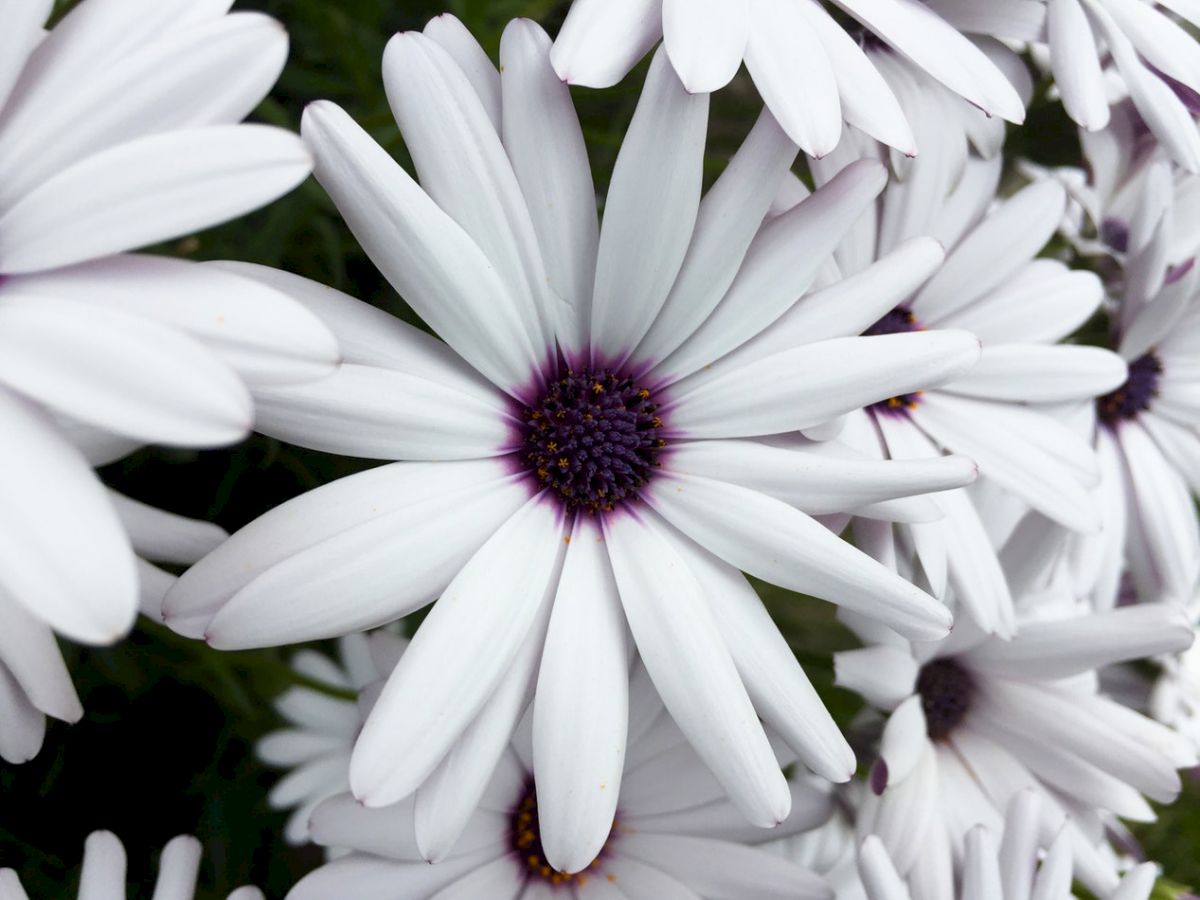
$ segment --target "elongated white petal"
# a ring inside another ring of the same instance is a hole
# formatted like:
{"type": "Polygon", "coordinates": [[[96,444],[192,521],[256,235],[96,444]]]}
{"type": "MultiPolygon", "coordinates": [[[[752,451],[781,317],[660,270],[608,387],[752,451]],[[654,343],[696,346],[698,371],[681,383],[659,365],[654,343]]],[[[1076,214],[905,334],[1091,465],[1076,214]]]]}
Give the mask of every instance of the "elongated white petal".
{"type": "Polygon", "coordinates": [[[918,670],[918,666],[911,653],[899,648],[885,645],[875,645],[834,654],[834,662],[837,684],[862,696],[871,704],[883,709],[892,709],[914,692],[918,670]]]}
{"type": "Polygon", "coordinates": [[[1148,900],[1152,893],[1159,874],[1158,867],[1153,863],[1142,863],[1131,870],[1122,880],[1116,892],[1112,894],[1111,900],[1148,900]]]}
{"type": "Polygon", "coordinates": [[[43,35],[42,27],[53,7],[53,0],[28,0],[28,2],[8,2],[5,8],[6,26],[0,38],[0,108],[2,108],[30,53],[43,35]]]}
{"type": "Polygon", "coordinates": [[[475,459],[506,454],[519,443],[518,422],[500,403],[493,405],[430,380],[382,368],[345,364],[327,378],[304,384],[263,388],[256,392],[256,428],[263,433],[305,447],[362,458],[426,460],[475,459]]]}
{"type": "Polygon", "coordinates": [[[1052,49],[1050,63],[1068,115],[1089,132],[1104,128],[1109,120],[1109,107],[1100,62],[1091,28],[1079,0],[1049,0],[1047,7],[1047,36],[1052,49]]]}
{"type": "Polygon", "coordinates": [[[6,208],[43,181],[82,159],[136,138],[181,129],[240,122],[259,103],[277,79],[287,55],[288,37],[277,21],[256,13],[238,13],[163,35],[45,106],[42,116],[31,117],[15,127],[9,123],[0,142],[0,167],[9,175],[0,191],[0,208],[6,208]]]}
{"type": "Polygon", "coordinates": [[[404,798],[421,784],[488,699],[517,654],[550,590],[552,596],[556,566],[563,546],[561,525],[556,507],[536,496],[496,531],[450,583],[397,664],[362,731],[351,762],[351,783],[355,794],[371,806],[383,806],[404,798]]]}
{"type": "MultiPolygon", "coordinates": [[[[297,497],[247,525],[184,575],[167,598],[164,615],[172,627],[190,636],[203,637],[214,615],[240,597],[261,628],[271,627],[266,617],[279,604],[278,628],[316,629],[325,636],[369,628],[430,602],[500,523],[530,496],[527,488],[512,481],[501,462],[479,461],[429,464],[395,464],[344,478],[297,497]],[[344,596],[344,604],[331,603],[330,587],[344,577],[353,579],[353,596],[338,587],[334,596],[344,596]]],[[[226,638],[237,641],[239,633],[231,632],[226,638]]]]}
{"type": "Polygon", "coordinates": [[[553,316],[546,284],[546,274],[530,214],[501,140],[479,97],[467,77],[443,48],[419,32],[402,32],[391,38],[384,53],[383,74],[388,99],[416,168],[422,189],[475,241],[519,304],[536,346],[553,345],[553,316]]]}
{"type": "Polygon", "coordinates": [[[7,512],[0,520],[0,566],[6,591],[34,615],[67,637],[87,643],[112,643],[132,626],[138,597],[134,560],[129,542],[104,489],[84,459],[57,432],[41,411],[6,390],[0,390],[0,417],[7,437],[0,445],[0,466],[8,475],[0,481],[0,504],[7,512]]]}
{"type": "Polygon", "coordinates": [[[746,66],[766,104],[785,131],[805,152],[818,158],[828,155],[837,145],[842,133],[842,114],[836,77],[829,57],[798,4],[783,0],[753,0],[750,34],[746,52],[746,66]]]}
{"type": "Polygon", "coordinates": [[[728,85],[740,67],[750,32],[750,0],[663,0],[662,19],[665,46],[672,65],[689,93],[710,93],[728,85]]]}
{"type": "Polygon", "coordinates": [[[551,51],[551,60],[560,78],[568,84],[599,88],[612,86],[622,79],[662,36],[662,0],[581,0],[573,3],[551,51]]]}
{"type": "Polygon", "coordinates": [[[134,549],[138,554],[157,561],[185,564],[195,563],[222,543],[228,536],[224,529],[212,523],[176,515],[110,491],[109,497],[129,536],[134,549]]]}
{"type": "Polygon", "coordinates": [[[788,817],[791,795],[709,606],[703,587],[675,545],[681,540],[662,520],[651,514],[610,516],[604,523],[604,532],[623,607],[640,654],[668,710],[695,749],[744,814],[754,824],[770,828],[788,817]],[[684,601],[690,614],[682,620],[673,612],[684,601]]]}
{"type": "Polygon", "coordinates": [[[858,408],[896,396],[932,388],[961,375],[977,361],[981,347],[974,335],[959,331],[934,331],[835,339],[789,350],[735,367],[715,365],[678,384],[668,412],[670,427],[689,437],[721,438],[777,434],[811,427],[858,408]]]}
{"type": "Polygon", "coordinates": [[[387,278],[424,320],[474,367],[494,383],[511,392],[535,384],[548,348],[537,346],[533,336],[539,332],[528,299],[516,300],[475,242],[337,105],[320,101],[306,108],[302,125],[303,138],[316,156],[316,177],[328,191],[361,245],[387,278]]]}
{"type": "Polygon", "coordinates": [[[1033,344],[1003,344],[984,347],[978,364],[964,375],[943,387],[947,392],[1015,402],[1050,403],[1092,399],[1114,390],[1126,381],[1128,374],[1124,359],[1105,348],[1078,346],[1049,346],[1033,344]]]}
{"type": "Polygon", "coordinates": [[[722,301],[697,330],[656,372],[674,380],[702,368],[760,333],[783,314],[807,291],[835,248],[886,184],[886,169],[876,161],[862,160],[845,167],[834,179],[785,214],[766,224],[751,243],[741,267],[722,301]],[[796,260],[797,247],[805,247],[803,261],[796,260]]]}
{"type": "Polygon", "coordinates": [[[884,623],[915,640],[931,640],[944,636],[951,622],[950,612],[936,601],[834,535],[812,519],[784,503],[745,488],[695,476],[663,475],[651,483],[646,500],[676,527],[719,558],[741,570],[788,589],[821,597],[884,623]]]}
{"type": "MultiPolygon", "coordinates": [[[[36,756],[43,743],[45,731],[45,716],[31,704],[24,691],[4,665],[0,662],[0,720],[4,720],[5,726],[0,732],[0,759],[15,765],[27,762],[36,756]]],[[[28,900],[11,869],[1,869],[0,874],[0,896],[6,900],[28,900]]]]}
{"type": "Polygon", "coordinates": [[[136,139],[84,159],[47,180],[0,215],[0,229],[5,236],[0,248],[0,271],[22,273],[76,263],[170,239],[226,221],[257,208],[294,188],[311,172],[311,157],[295,136],[281,129],[252,124],[187,129],[136,139]]]}
{"type": "Polygon", "coordinates": [[[174,330],[136,316],[71,302],[6,294],[0,300],[0,381],[60,412],[142,441],[185,446],[213,446],[236,442],[248,433],[252,418],[249,393],[233,372],[196,341],[174,330]]]}
{"type": "Polygon", "coordinates": [[[664,52],[656,55],[614,169],[601,228],[591,323],[592,353],[598,360],[624,361],[643,338],[665,302],[682,264],[697,220],[702,186],[702,168],[707,126],[708,95],[689,95],[670,67],[664,52]]]}
{"type": "Polygon", "coordinates": [[[503,141],[530,212],[552,289],[566,308],[557,327],[559,342],[573,363],[579,363],[587,347],[599,230],[592,173],[579,120],[567,86],[560,80],[549,62],[550,40],[540,26],[529,20],[517,19],[505,29],[500,50],[503,103],[503,141]]]}
{"type": "Polygon", "coordinates": [[[559,871],[574,873],[582,870],[598,855],[610,833],[621,785],[629,714],[628,653],[624,615],[601,532],[594,520],[579,516],[571,533],[542,658],[533,715],[534,773],[538,788],[538,811],[547,861],[559,871]]]}
{"type": "Polygon", "coordinates": [[[859,848],[858,859],[858,869],[868,900],[910,900],[910,895],[906,885],[897,872],[880,838],[876,835],[868,835],[859,848]]]}
{"type": "MultiPolygon", "coordinates": [[[[131,314],[181,329],[203,343],[251,386],[311,380],[331,373],[339,359],[338,344],[330,330],[311,313],[271,286],[241,277],[248,269],[235,269],[237,276],[213,266],[156,256],[125,254],[62,269],[11,278],[5,289],[24,295],[63,300],[131,314]]],[[[286,276],[303,282],[298,276],[286,276]]]]}
{"type": "Polygon", "coordinates": [[[91,832],[85,842],[84,856],[80,876],[79,893],[85,897],[119,896],[126,890],[126,856],[123,846],[118,838],[110,832],[104,831],[91,832]]]}
{"type": "Polygon", "coordinates": [[[355,853],[336,860],[311,872],[294,886],[289,895],[294,900],[322,900],[343,894],[364,900],[397,900],[396,885],[404,885],[408,898],[436,896],[436,892],[467,876],[500,856],[500,850],[480,850],[433,867],[423,861],[403,862],[363,853],[355,853]]]}
{"type": "Polygon", "coordinates": [[[763,111],[748,137],[703,199],[690,246],[677,279],[661,311],[631,361],[654,365],[685,343],[721,301],[743,267],[746,255],[761,227],[769,206],[797,153],[797,147],[785,135],[769,111],[763,111]]]}
{"type": "Polygon", "coordinates": [[[440,45],[450,56],[468,78],[496,130],[500,131],[502,115],[500,78],[496,68],[482,47],[462,21],[452,14],[444,13],[433,18],[426,25],[423,31],[424,35],[440,45]]]}
{"type": "Polygon", "coordinates": [[[0,667],[15,684],[23,699],[37,711],[68,722],[75,722],[82,716],[83,710],[51,629],[21,604],[16,602],[5,593],[0,592],[0,667]]]}

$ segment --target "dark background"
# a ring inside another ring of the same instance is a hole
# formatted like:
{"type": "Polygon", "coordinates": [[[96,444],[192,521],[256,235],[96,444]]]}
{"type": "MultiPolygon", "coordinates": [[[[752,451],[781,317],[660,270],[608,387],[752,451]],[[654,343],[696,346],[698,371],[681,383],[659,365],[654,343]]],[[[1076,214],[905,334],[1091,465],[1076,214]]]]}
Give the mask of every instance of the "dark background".
{"type": "MultiPolygon", "coordinates": [[[[206,844],[200,898],[218,897],[242,883],[256,883],[271,897],[281,897],[300,876],[322,861],[320,850],[287,847],[280,838],[286,815],[267,809],[265,794],[279,777],[252,757],[253,740],[279,725],[269,701],[290,683],[286,650],[220,654],[143,619],[130,639],[113,648],[64,647],[87,715],[73,728],[51,722],[41,756],[20,768],[0,763],[0,866],[17,868],[32,898],[73,897],[84,838],[95,828],[108,828],[122,837],[129,855],[131,898],[149,898],[159,849],[175,834],[194,833],[206,844]]],[[[237,7],[266,11],[284,22],[292,36],[292,57],[273,95],[260,109],[257,119],[297,130],[304,105],[314,99],[335,99],[401,161],[407,160],[384,96],[379,71],[384,44],[393,32],[420,27],[444,10],[457,14],[495,57],[504,23],[516,15],[538,19],[554,34],[568,5],[560,0],[258,0],[237,7]]],[[[293,448],[257,436],[234,448],[205,452],[147,449],[103,471],[106,482],[129,495],[184,515],[212,519],[232,531],[289,497],[371,464],[293,448]]],[[[241,259],[278,266],[330,284],[415,322],[410,312],[363,255],[321,189],[311,179],[286,199],[238,222],[157,250],[197,259],[241,259]]],[[[832,607],[759,586],[771,610],[840,722],[848,722],[859,707],[854,697],[832,688],[831,652],[853,645],[832,619],[832,607]]],[[[598,191],[602,195],[641,83],[642,68],[612,91],[576,93],[593,160],[598,191]]],[[[1152,857],[1161,859],[1177,881],[1200,883],[1200,815],[1196,785],[1164,821],[1143,831],[1152,857]]],[[[709,154],[710,175],[717,173],[757,116],[760,104],[744,76],[714,99],[709,154]]],[[[1028,127],[1013,133],[1009,151],[1053,163],[1077,162],[1078,144],[1059,107],[1040,101],[1032,108],[1028,127]]]]}

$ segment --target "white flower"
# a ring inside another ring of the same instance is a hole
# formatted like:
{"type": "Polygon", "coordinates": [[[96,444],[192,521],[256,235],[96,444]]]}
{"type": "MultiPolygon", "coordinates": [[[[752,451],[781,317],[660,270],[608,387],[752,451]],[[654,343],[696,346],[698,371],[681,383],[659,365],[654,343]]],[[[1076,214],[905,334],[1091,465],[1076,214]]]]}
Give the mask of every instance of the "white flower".
{"type": "MultiPolygon", "coordinates": [[[[292,900],[323,900],[330,897],[486,898],[547,897],[566,891],[579,900],[606,900],[615,896],[632,900],[755,898],[762,900],[831,900],[832,892],[822,879],[796,864],[747,844],[778,835],[750,827],[698,756],[689,748],[639,666],[630,685],[631,727],[614,822],[593,854],[565,872],[549,863],[549,845],[555,827],[578,829],[582,823],[549,821],[532,779],[532,741],[528,719],[502,755],[477,808],[451,780],[441,783],[438,804],[468,803],[472,814],[459,844],[433,866],[424,860],[413,828],[430,807],[412,799],[378,809],[364,807],[347,793],[319,805],[311,820],[312,838],[320,844],[354,851],[306,876],[287,896],[292,900]]],[[[788,785],[794,800],[790,817],[779,828],[785,833],[809,829],[824,822],[831,810],[828,793],[800,782],[788,785]]],[[[617,791],[617,785],[600,784],[599,789],[617,791]]]]}
{"type": "Polygon", "coordinates": [[[1164,670],[1150,695],[1150,712],[1158,720],[1174,728],[1191,741],[1200,751],[1200,643],[1193,646],[1176,657],[1164,660],[1164,670]]]}
{"type": "MultiPolygon", "coordinates": [[[[1105,297],[1100,279],[1090,272],[1073,271],[1057,260],[1036,257],[1061,223],[1067,195],[1058,183],[1047,179],[999,202],[995,195],[1003,160],[974,157],[962,132],[945,126],[946,108],[936,95],[913,95],[910,110],[932,152],[909,161],[838,248],[834,256],[848,283],[864,278],[902,244],[918,235],[932,235],[948,248],[945,260],[905,279],[892,278],[875,291],[876,316],[863,333],[881,334],[963,328],[977,335],[983,346],[980,363],[961,377],[930,390],[889,398],[849,417],[838,439],[864,452],[895,459],[934,458],[949,450],[977,461],[982,481],[993,483],[1057,523],[1088,533],[1098,530],[1101,518],[1090,491],[1101,477],[1095,453],[1087,439],[1057,420],[1061,404],[1090,400],[1119,386],[1128,377],[1124,360],[1107,349],[1058,344],[1093,315],[1105,297]]],[[[860,546],[942,596],[950,597],[986,630],[1008,635],[1013,629],[1012,601],[984,521],[964,491],[929,497],[932,513],[898,528],[860,519],[854,530],[860,546]]],[[[831,158],[812,165],[818,185],[826,182],[848,158],[881,153],[879,146],[856,132],[831,158]]]]}
{"type": "Polygon", "coordinates": [[[5,435],[0,460],[0,755],[19,762],[37,753],[44,727],[42,713],[73,721],[81,712],[55,644],[54,633],[85,643],[110,643],[128,631],[139,604],[152,611],[171,577],[138,561],[133,551],[159,561],[194,562],[225,535],[215,526],[191,522],[109,494],[90,467],[118,458],[143,443],[209,447],[241,439],[251,424],[251,399],[246,384],[288,382],[328,374],[337,358],[333,337],[311,314],[278,293],[226,273],[180,261],[123,252],[204,228],[260,206],[290,189],[309,173],[310,158],[297,138],[277,129],[236,124],[260,101],[282,68],[288,40],[277,22],[252,12],[226,15],[224,6],[179,0],[83,1],[48,34],[41,27],[53,3],[33,0],[6,5],[0,44],[0,427],[5,435]]]}
{"type": "MultiPolygon", "coordinates": [[[[111,832],[97,831],[90,834],[86,841],[77,900],[125,900],[127,895],[126,876],[126,854],[121,841],[111,832]]],[[[194,837],[182,835],[173,839],[164,847],[159,862],[154,897],[190,900],[194,895],[202,854],[202,845],[194,837]]],[[[8,900],[29,900],[16,873],[13,869],[0,869],[0,896],[8,900]]],[[[240,887],[228,894],[227,900],[263,900],[263,893],[254,887],[240,887]]]]}
{"type": "MultiPolygon", "coordinates": [[[[812,156],[823,157],[838,145],[843,121],[910,156],[920,149],[896,98],[888,73],[879,71],[860,45],[860,35],[846,32],[822,3],[811,0],[575,0],[551,53],[555,69],[567,83],[604,88],[621,80],[662,36],[669,58],[687,89],[694,93],[715,91],[730,82],[743,60],[766,103],[790,137],[812,156]]],[[[1019,123],[1024,119],[1024,106],[1014,87],[987,55],[926,4],[912,0],[832,0],[837,10],[858,20],[870,39],[878,38],[983,112],[1019,123]]]]}
{"type": "MultiPolygon", "coordinates": [[[[1200,43],[1167,12],[1144,0],[1045,0],[1045,33],[1033,41],[1048,41],[1050,66],[1067,113],[1087,131],[1102,131],[1110,122],[1110,104],[1104,71],[1110,58],[1139,114],[1173,160],[1193,172],[1200,172],[1200,136],[1187,101],[1194,101],[1200,92],[1200,43]]],[[[1012,17],[1025,17],[1037,8],[1024,0],[998,0],[988,5],[940,0],[935,5],[951,23],[969,32],[1023,40],[1012,31],[1012,17]]],[[[1200,15],[1192,4],[1165,1],[1161,5],[1194,25],[1200,25],[1200,15]]]]}
{"type": "MultiPolygon", "coordinates": [[[[910,900],[914,896],[929,900],[1020,900],[1031,897],[1041,900],[1072,900],[1072,863],[1069,831],[1060,830],[1054,838],[1039,866],[1038,849],[1043,840],[1038,811],[1041,798],[1036,791],[1024,790],[1015,795],[1008,805],[1002,837],[986,826],[978,825],[968,831],[964,839],[962,871],[957,891],[951,881],[915,886],[912,894],[896,869],[883,842],[873,834],[864,839],[859,852],[859,871],[868,900],[910,900]]],[[[1131,870],[1112,893],[1107,895],[1108,900],[1149,900],[1159,871],[1153,863],[1144,863],[1131,870]]]]}
{"type": "MultiPolygon", "coordinates": [[[[875,793],[860,810],[859,834],[877,833],[901,873],[920,884],[948,883],[951,859],[961,858],[963,837],[978,823],[994,829],[1016,790],[1034,788],[1042,798],[1039,817],[1044,834],[1067,828],[1078,878],[1099,895],[1114,890],[1116,880],[1109,862],[1096,850],[1107,815],[1147,821],[1155,816],[1142,793],[1159,802],[1172,802],[1181,787],[1177,769],[1196,765],[1196,750],[1175,732],[1099,694],[1094,670],[1109,664],[1183,649],[1192,642],[1192,629],[1183,609],[1167,604],[1146,604],[1103,612],[1022,622],[1011,641],[985,637],[965,622],[942,644],[911,646],[879,631],[876,645],[835,655],[839,683],[856,691],[889,715],[871,780],[875,793]]],[[[1064,598],[1035,596],[1023,599],[1033,609],[1052,608],[1064,598]]]]}
{"type": "MultiPolygon", "coordinates": [[[[373,627],[421,608],[440,595],[362,732],[350,774],[355,792],[372,806],[395,802],[449,767],[487,775],[536,688],[535,740],[542,807],[555,823],[580,822],[547,851],[560,869],[592,858],[610,829],[626,736],[627,627],[673,717],[752,822],[769,827],[787,816],[789,797],[757,716],[774,726],[814,772],[844,781],[854,767],[852,754],[740,571],[862,611],[919,640],[943,636],[951,617],[936,601],[828,532],[805,513],[856,510],[922,491],[954,488],[973,480],[974,467],[962,457],[884,465],[750,440],[815,425],[868,403],[951,379],[975,362],[978,342],[965,332],[853,338],[874,283],[803,296],[840,238],[884,184],[884,170],[872,161],[853,166],[793,212],[763,224],[769,206],[797,151],[766,114],[702,203],[701,172],[709,97],[687,93],[661,55],[654,64],[619,157],[599,229],[591,174],[569,91],[550,67],[547,35],[529,21],[511,24],[501,47],[502,69],[454,62],[485,58],[464,29],[443,17],[430,34],[398,34],[384,56],[385,85],[423,183],[419,186],[339,108],[325,101],[309,107],[303,124],[320,179],[381,271],[446,343],[322,286],[283,273],[240,267],[310,305],[339,336],[347,362],[334,377],[310,385],[257,391],[261,427],[271,435],[319,449],[398,462],[318,488],[253,522],[182,578],[165,603],[171,627],[228,649],[302,641],[373,627]],[[790,309],[808,327],[786,345],[726,364],[720,357],[771,332],[771,323],[790,309]]],[[[924,265],[941,251],[927,239],[897,252],[888,274],[924,265]]],[[[460,826],[439,820],[440,834],[418,832],[430,855],[460,826]]]]}
{"type": "MultiPolygon", "coordinates": [[[[308,824],[311,813],[322,800],[348,790],[351,752],[361,726],[360,708],[356,699],[339,697],[313,687],[301,685],[290,688],[273,701],[277,713],[289,723],[288,727],[266,734],[256,744],[256,754],[267,765],[291,770],[268,794],[268,804],[277,809],[294,807],[284,832],[285,841],[301,845],[309,840],[308,824]]],[[[340,665],[314,650],[299,650],[291,660],[292,669],[307,679],[355,695],[391,672],[406,642],[392,634],[380,630],[370,635],[352,634],[339,639],[340,665]]]]}

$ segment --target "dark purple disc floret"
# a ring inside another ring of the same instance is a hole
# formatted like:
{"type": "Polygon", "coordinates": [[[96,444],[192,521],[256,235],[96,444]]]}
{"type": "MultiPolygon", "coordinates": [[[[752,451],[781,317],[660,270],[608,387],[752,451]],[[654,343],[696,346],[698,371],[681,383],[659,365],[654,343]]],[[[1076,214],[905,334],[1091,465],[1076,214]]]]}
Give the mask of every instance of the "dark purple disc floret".
{"type": "Polygon", "coordinates": [[[1131,420],[1150,408],[1153,399],[1157,396],[1163,368],[1160,359],[1152,351],[1129,363],[1129,374],[1126,382],[1114,391],[1098,399],[1097,404],[1098,413],[1102,421],[1113,427],[1124,420],[1131,420]]]}

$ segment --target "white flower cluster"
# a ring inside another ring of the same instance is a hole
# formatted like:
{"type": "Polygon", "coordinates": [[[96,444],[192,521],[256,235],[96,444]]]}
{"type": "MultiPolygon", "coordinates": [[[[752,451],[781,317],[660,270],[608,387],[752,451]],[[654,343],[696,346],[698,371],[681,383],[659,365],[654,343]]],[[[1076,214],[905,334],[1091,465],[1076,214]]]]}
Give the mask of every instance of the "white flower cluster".
{"type": "MultiPolygon", "coordinates": [[[[382,61],[385,90],[416,174],[410,174],[333,102],[309,105],[300,134],[242,122],[276,82],[288,45],[279,23],[221,0],[82,0],[47,32],[51,0],[0,0],[0,757],[14,765],[38,754],[48,716],[74,722],[83,714],[55,638],[106,645],[128,633],[138,610],[222,651],[342,638],[340,665],[308,648],[294,658],[302,683],[277,700],[288,726],[259,742],[261,760],[289,771],[268,800],[294,812],[285,839],[324,845],[331,859],[292,888],[293,900],[786,900],[1069,900],[1076,883],[1101,900],[1148,900],[1158,868],[1137,860],[1124,821],[1149,822],[1200,760],[1200,657],[1190,649],[1200,611],[1200,267],[1200,4],[1184,0],[574,0],[556,41],[529,19],[509,24],[495,62],[453,16],[391,39],[382,61]],[[147,444],[214,448],[254,431],[304,448],[383,462],[286,502],[232,535],[112,493],[93,470],[147,444]],[[196,263],[133,251],[237,217],[288,192],[312,171],[376,266],[430,331],[301,276],[248,263],[196,263]],[[866,702],[854,720],[835,723],[749,578],[830,602],[861,647],[835,654],[837,683],[866,702]],[[607,87],[624,78],[659,42],[601,206],[570,86],[607,87]],[[1080,125],[1085,169],[1006,168],[1004,121],[1020,123],[1037,84],[1080,125]],[[744,64],[767,108],[705,191],[710,99],[744,64]],[[1110,689],[1117,667],[1140,660],[1141,699],[1110,689]],[[430,606],[410,643],[386,626],[430,606]],[[151,563],[191,565],[179,579],[151,563]]],[[[110,833],[89,837],[80,897],[123,897],[124,850],[110,833]]],[[[163,852],[161,896],[191,897],[200,847],[184,837],[163,852]]],[[[0,869],[0,899],[26,897],[14,872],[0,869]]]]}

